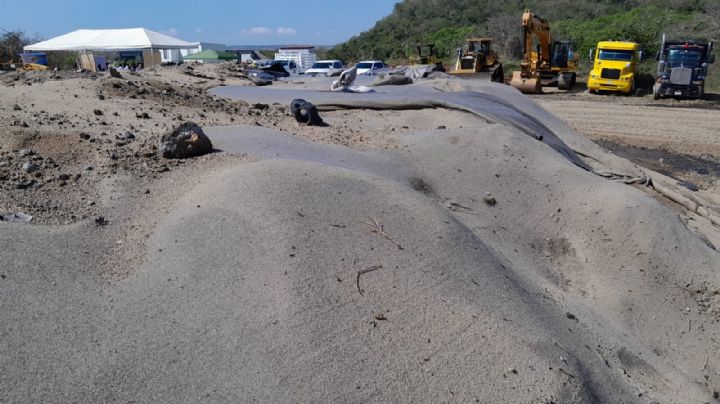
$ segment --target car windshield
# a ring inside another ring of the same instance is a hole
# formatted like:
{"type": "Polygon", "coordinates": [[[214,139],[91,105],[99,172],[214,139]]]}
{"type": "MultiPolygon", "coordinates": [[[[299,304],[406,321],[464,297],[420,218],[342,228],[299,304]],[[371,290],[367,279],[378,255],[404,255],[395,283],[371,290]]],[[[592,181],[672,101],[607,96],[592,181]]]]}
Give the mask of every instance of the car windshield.
{"type": "Polygon", "coordinates": [[[331,67],[332,67],[332,63],[326,62],[317,62],[313,64],[311,68],[316,69],[327,69],[331,67]]]}
{"type": "Polygon", "coordinates": [[[363,63],[358,63],[357,68],[362,69],[370,69],[372,67],[372,63],[368,63],[367,62],[363,63]]]}
{"type": "Polygon", "coordinates": [[[600,49],[598,58],[601,60],[631,61],[633,60],[634,54],[635,52],[631,50],[614,50],[600,49]]]}
{"type": "Polygon", "coordinates": [[[671,67],[698,67],[702,59],[702,53],[697,51],[692,50],[680,49],[669,49],[668,52],[668,61],[671,67]]]}

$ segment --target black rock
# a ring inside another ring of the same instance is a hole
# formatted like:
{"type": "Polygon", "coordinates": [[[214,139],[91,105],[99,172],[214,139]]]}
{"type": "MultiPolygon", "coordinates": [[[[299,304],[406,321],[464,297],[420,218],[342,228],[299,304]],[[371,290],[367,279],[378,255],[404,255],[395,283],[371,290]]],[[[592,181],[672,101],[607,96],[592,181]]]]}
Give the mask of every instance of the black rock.
{"type": "Polygon", "coordinates": [[[203,155],[211,152],[213,147],[210,140],[196,123],[188,121],[182,124],[171,132],[164,134],[161,139],[160,150],[164,158],[186,158],[203,155]]]}
{"type": "Polygon", "coordinates": [[[16,184],[16,188],[19,189],[26,189],[32,187],[36,182],[35,180],[31,179],[32,180],[28,180],[22,181],[16,184]]]}
{"type": "Polygon", "coordinates": [[[115,68],[111,67],[109,69],[110,76],[114,78],[122,78],[122,76],[115,68]]]}
{"type": "Polygon", "coordinates": [[[31,161],[27,161],[29,162],[25,162],[22,166],[22,170],[27,173],[31,173],[36,171],[40,169],[39,165],[31,161]]]}

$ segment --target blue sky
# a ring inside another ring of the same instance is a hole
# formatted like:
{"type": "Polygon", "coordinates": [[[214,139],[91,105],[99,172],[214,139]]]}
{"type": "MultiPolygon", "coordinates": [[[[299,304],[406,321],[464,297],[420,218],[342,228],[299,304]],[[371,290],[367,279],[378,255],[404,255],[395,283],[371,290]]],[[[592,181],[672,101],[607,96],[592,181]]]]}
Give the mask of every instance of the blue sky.
{"type": "Polygon", "coordinates": [[[228,45],[297,44],[328,45],[342,42],[354,35],[371,28],[376,21],[389,14],[398,0],[265,0],[205,1],[105,0],[87,1],[65,0],[0,0],[0,29],[21,29],[31,34],[37,33],[48,38],[82,28],[125,28],[142,27],[172,35],[184,40],[224,43],[228,45]]]}

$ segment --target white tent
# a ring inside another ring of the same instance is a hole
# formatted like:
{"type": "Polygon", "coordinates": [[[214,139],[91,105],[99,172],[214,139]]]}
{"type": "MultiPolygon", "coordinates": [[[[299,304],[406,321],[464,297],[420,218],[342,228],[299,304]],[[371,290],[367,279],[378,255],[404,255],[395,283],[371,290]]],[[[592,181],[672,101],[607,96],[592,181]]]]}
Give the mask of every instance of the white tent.
{"type": "Polygon", "coordinates": [[[82,29],[78,30],[44,41],[23,47],[25,51],[81,51],[104,50],[171,49],[189,49],[198,48],[199,42],[188,42],[174,38],[164,34],[142,28],[132,28],[128,29],[102,29],[98,30],[82,29]]]}

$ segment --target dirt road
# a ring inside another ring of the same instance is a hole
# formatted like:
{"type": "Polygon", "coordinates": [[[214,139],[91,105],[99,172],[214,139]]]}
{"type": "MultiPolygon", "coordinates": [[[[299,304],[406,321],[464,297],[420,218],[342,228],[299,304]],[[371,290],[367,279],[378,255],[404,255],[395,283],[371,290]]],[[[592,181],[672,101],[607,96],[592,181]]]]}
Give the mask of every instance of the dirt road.
{"type": "Polygon", "coordinates": [[[573,128],[595,141],[601,140],[625,145],[664,150],[674,153],[695,156],[720,156],[720,136],[717,131],[720,126],[720,111],[715,108],[715,102],[662,100],[655,103],[650,96],[638,98],[607,96],[600,96],[585,94],[569,95],[549,94],[542,96],[533,96],[534,100],[551,112],[563,119],[573,128]]]}

